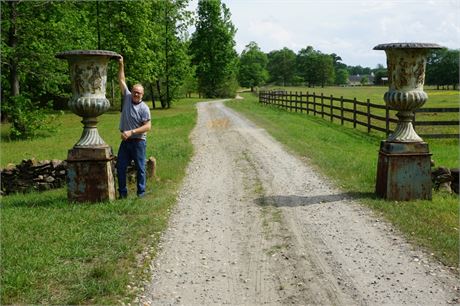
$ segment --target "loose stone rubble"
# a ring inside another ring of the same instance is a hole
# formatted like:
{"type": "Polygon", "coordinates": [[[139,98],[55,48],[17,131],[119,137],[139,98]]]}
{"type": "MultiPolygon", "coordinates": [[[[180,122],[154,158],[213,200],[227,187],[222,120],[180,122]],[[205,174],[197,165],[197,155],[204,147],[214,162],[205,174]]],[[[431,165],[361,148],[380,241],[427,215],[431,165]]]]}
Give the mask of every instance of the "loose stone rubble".
{"type": "MultiPolygon", "coordinates": [[[[38,161],[34,158],[30,159],[24,159],[20,164],[16,165],[10,163],[5,168],[0,169],[1,177],[1,187],[0,196],[18,193],[25,193],[33,191],[42,191],[64,187],[66,183],[67,163],[68,162],[56,159],[50,160],[38,161]]],[[[156,169],[156,160],[153,156],[146,161],[147,177],[154,177],[156,169]]],[[[131,181],[135,181],[136,171],[134,164],[128,166],[128,177],[131,181]]],[[[114,175],[116,176],[116,158],[113,162],[114,175]]]]}

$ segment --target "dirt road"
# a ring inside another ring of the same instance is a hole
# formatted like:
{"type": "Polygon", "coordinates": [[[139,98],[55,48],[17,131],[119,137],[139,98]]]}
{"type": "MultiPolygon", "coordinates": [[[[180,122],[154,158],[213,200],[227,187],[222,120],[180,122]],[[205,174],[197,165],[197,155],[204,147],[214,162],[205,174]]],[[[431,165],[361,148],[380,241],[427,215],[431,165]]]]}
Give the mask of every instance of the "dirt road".
{"type": "Polygon", "coordinates": [[[444,267],[432,261],[429,256],[411,247],[387,224],[332,186],[305,162],[289,153],[264,131],[224,106],[221,101],[198,104],[198,121],[192,136],[196,151],[188,170],[169,229],[163,236],[160,254],[153,263],[153,277],[138,300],[141,304],[166,305],[172,304],[195,305],[228,304],[238,305],[279,304],[364,305],[398,304],[440,305],[458,302],[458,279],[444,267]]]}

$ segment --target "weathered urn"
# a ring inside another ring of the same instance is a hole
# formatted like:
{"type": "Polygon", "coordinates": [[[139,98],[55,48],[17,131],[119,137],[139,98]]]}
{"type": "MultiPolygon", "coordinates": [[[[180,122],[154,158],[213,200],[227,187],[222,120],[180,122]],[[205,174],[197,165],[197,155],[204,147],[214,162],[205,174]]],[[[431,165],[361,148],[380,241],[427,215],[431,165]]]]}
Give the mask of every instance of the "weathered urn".
{"type": "Polygon", "coordinates": [[[84,126],[83,132],[80,140],[76,143],[75,147],[101,147],[108,146],[100,136],[97,129],[97,117],[106,112],[110,107],[110,102],[106,97],[107,69],[109,60],[113,58],[116,59],[121,56],[113,51],[97,50],[76,50],[72,51],[68,51],[57,54],[56,58],[65,59],[69,62],[72,90],[72,96],[68,103],[69,109],[79,116],[83,117],[82,122],[84,126]]]}
{"type": "Polygon", "coordinates": [[[431,199],[432,195],[431,168],[431,156],[427,145],[415,131],[412,123],[415,111],[426,103],[428,96],[423,90],[425,75],[426,59],[431,49],[438,49],[443,47],[432,43],[390,43],[377,45],[373,50],[382,50],[386,51],[389,89],[384,95],[385,102],[392,109],[397,110],[398,121],[395,130],[386,140],[381,142],[378,162],[376,186],[376,194],[388,200],[398,200],[431,199]]]}
{"type": "Polygon", "coordinates": [[[418,142],[423,140],[418,136],[413,127],[412,121],[416,110],[425,104],[428,98],[427,94],[423,90],[425,75],[426,59],[431,49],[438,49],[443,47],[436,44],[430,43],[391,43],[377,45],[373,50],[383,50],[386,52],[388,73],[389,91],[385,93],[384,100],[389,107],[398,111],[397,116],[399,120],[396,128],[386,141],[405,142],[418,142]]]}
{"type": "Polygon", "coordinates": [[[117,59],[122,56],[114,52],[102,50],[76,50],[59,53],[55,56],[60,59],[65,59],[69,62],[72,90],[72,96],[68,103],[69,109],[79,116],[83,117],[82,122],[84,126],[82,135],[78,142],[69,150],[67,159],[68,165],[66,181],[67,180],[68,200],[72,202],[97,202],[115,199],[115,186],[112,165],[113,156],[110,146],[106,144],[99,134],[96,126],[98,122],[97,118],[109,109],[110,103],[106,98],[107,68],[110,59],[117,59]]]}

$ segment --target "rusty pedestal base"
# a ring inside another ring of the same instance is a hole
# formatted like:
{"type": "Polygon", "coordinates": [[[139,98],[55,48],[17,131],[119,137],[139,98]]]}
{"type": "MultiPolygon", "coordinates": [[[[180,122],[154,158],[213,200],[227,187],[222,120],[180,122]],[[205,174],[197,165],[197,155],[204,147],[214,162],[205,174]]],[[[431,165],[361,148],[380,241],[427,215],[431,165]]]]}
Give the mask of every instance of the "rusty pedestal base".
{"type": "Polygon", "coordinates": [[[111,161],[113,158],[110,147],[94,148],[75,148],[68,151],[68,163],[67,178],[68,200],[72,202],[97,202],[114,200],[116,198],[114,178],[112,170],[111,161]]]}
{"type": "Polygon", "coordinates": [[[377,172],[376,194],[385,199],[390,200],[405,201],[419,199],[431,200],[432,196],[431,167],[431,154],[429,153],[428,144],[422,142],[410,143],[382,141],[380,147],[377,172]]]}

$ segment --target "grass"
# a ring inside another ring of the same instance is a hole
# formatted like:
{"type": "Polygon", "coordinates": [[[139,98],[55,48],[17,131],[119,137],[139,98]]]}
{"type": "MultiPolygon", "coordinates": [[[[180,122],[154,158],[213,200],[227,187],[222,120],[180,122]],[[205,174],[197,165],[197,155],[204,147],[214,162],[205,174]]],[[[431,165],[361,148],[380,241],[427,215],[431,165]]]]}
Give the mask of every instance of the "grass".
{"type": "MultiPolygon", "coordinates": [[[[108,203],[68,204],[65,188],[41,193],[13,195],[1,198],[1,304],[117,304],[130,302],[136,291],[128,290],[128,285],[134,287],[145,277],[150,258],[155,255],[157,243],[161,233],[166,227],[171,209],[176,201],[176,194],[193,150],[188,136],[196,121],[195,99],[175,103],[174,108],[166,110],[152,110],[152,131],[148,134],[147,155],[157,158],[157,178],[147,182],[152,193],[141,199],[135,198],[135,186],[131,186],[131,195],[126,199],[108,203]],[[143,259],[138,255],[148,250],[143,259]]],[[[7,129],[2,125],[1,167],[9,163],[18,163],[22,160],[34,157],[38,160],[49,159],[66,159],[67,152],[80,137],[81,129],[80,118],[72,114],[65,114],[60,117],[60,129],[55,135],[28,141],[8,141],[6,137],[7,129]]],[[[113,146],[116,154],[119,142],[118,124],[119,112],[101,115],[98,128],[103,139],[113,146]]]]}
{"type": "MultiPolygon", "coordinates": [[[[303,87],[268,87],[264,90],[277,89],[281,89],[293,93],[299,92],[313,94],[320,96],[322,92],[324,98],[325,112],[329,113],[330,98],[331,94],[335,98],[352,99],[356,97],[357,101],[366,102],[368,98],[371,104],[384,105],[383,95],[389,88],[381,86],[368,86],[364,87],[317,87],[313,88],[303,87]]],[[[431,108],[435,107],[440,108],[458,108],[460,97],[458,90],[437,90],[430,87],[424,88],[428,95],[428,100],[423,106],[423,108],[431,108]]],[[[416,113],[416,121],[458,121],[459,117],[459,113],[449,113],[432,112],[428,113],[416,113]]],[[[422,125],[416,127],[417,132],[422,135],[431,134],[458,134],[459,126],[447,126],[443,125],[431,126],[427,126],[422,125]]],[[[385,122],[377,119],[372,119],[371,125],[385,128],[385,122]]],[[[385,117],[385,111],[371,107],[371,111],[373,114],[385,117]]],[[[357,120],[366,123],[367,121],[367,116],[357,114],[357,120]]],[[[344,102],[344,107],[352,110],[354,105],[350,102],[344,102]]],[[[357,111],[367,112],[366,107],[357,105],[357,111]]],[[[396,119],[396,111],[390,110],[390,117],[396,119]]],[[[352,119],[352,112],[345,112],[345,117],[352,119]]],[[[340,107],[340,101],[333,101],[334,107],[340,107]]],[[[357,125],[359,130],[366,131],[366,127],[357,125]]],[[[340,110],[336,109],[334,115],[340,116],[340,110]]],[[[390,129],[394,129],[395,123],[390,123],[390,129]]],[[[317,111],[321,111],[321,108],[318,104],[317,111]]],[[[320,99],[316,98],[316,103],[320,103],[320,99]]],[[[346,125],[351,125],[351,123],[346,123],[346,125]]],[[[330,118],[326,115],[325,118],[330,118]]]]}
{"type": "MultiPolygon", "coordinates": [[[[437,258],[447,265],[457,267],[459,262],[458,254],[459,244],[458,240],[459,232],[459,213],[458,208],[459,200],[458,196],[434,192],[432,201],[393,202],[381,200],[374,195],[375,179],[379,146],[382,136],[369,134],[348,127],[344,127],[320,118],[298,113],[293,113],[272,107],[263,106],[258,103],[257,97],[250,94],[244,94],[245,99],[228,102],[227,105],[244,114],[251,120],[268,131],[274,137],[294,153],[309,160],[319,171],[333,180],[337,186],[355,196],[361,202],[373,208],[394,224],[412,241],[431,252],[437,258]]],[[[458,167],[459,161],[458,140],[430,140],[429,145],[437,166],[458,167]]]]}
{"type": "MultiPolygon", "coordinates": [[[[344,87],[330,86],[322,88],[318,87],[309,88],[307,87],[287,87],[272,86],[265,88],[265,90],[278,89],[295,92],[309,92],[310,94],[315,93],[319,96],[322,92],[325,97],[332,95],[338,97],[342,96],[348,99],[352,99],[356,97],[358,101],[365,101],[369,98],[371,103],[380,104],[384,105],[383,97],[385,92],[388,91],[388,87],[384,86],[344,87]]],[[[428,95],[428,100],[424,106],[425,107],[459,107],[459,90],[437,90],[432,87],[425,86],[424,90],[428,95]]]]}

